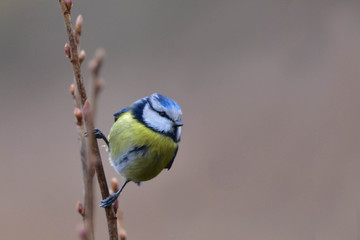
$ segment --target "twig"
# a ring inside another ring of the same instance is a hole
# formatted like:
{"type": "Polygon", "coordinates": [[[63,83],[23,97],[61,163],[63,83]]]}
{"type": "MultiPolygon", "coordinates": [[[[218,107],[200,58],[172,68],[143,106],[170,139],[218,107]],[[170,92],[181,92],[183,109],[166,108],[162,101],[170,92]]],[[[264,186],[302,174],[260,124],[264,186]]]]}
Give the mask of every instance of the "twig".
{"type": "Polygon", "coordinates": [[[86,146],[85,131],[83,117],[83,111],[76,107],[76,105],[80,103],[80,99],[75,96],[75,88],[74,84],[71,84],[70,91],[73,96],[75,105],[74,115],[77,121],[77,125],[80,155],[82,168],[84,188],[84,206],[78,204],[78,212],[82,215],[84,223],[84,229],[87,233],[86,235],[89,240],[94,239],[94,233],[93,210],[93,176],[94,174],[90,162],[88,158],[89,155],[86,150],[86,146]]]}
{"type": "MultiPolygon", "coordinates": [[[[92,181],[95,168],[97,177],[101,191],[102,197],[105,198],[109,196],[109,192],[97,142],[95,138],[92,134],[88,134],[87,151],[84,145],[86,141],[84,137],[85,132],[91,133],[94,128],[94,117],[96,109],[96,100],[100,84],[94,84],[93,91],[94,93],[91,98],[91,106],[88,100],[83,82],[81,71],[81,64],[85,57],[85,51],[79,51],[79,44],[83,20],[81,15],[77,18],[75,32],[71,23],[71,17],[70,13],[72,5],[72,0],[58,0],[63,14],[68,37],[70,43],[65,45],[65,54],[69,57],[73,67],[76,85],[70,86],[70,92],[73,94],[75,103],[75,114],[77,122],[80,146],[80,152],[82,163],[85,193],[83,218],[84,217],[86,239],[90,240],[94,239],[93,212],[93,186],[92,181]],[[84,129],[84,120],[86,129],[84,129]]],[[[115,213],[112,208],[105,208],[108,225],[109,239],[114,240],[118,240],[118,237],[115,213]]],[[[97,68],[93,70],[93,78],[99,83],[98,79],[98,75],[102,60],[102,57],[97,68]]]]}
{"type": "MultiPolygon", "coordinates": [[[[92,60],[89,65],[92,75],[93,80],[92,81],[92,101],[91,99],[92,105],[92,112],[96,112],[96,108],[97,98],[100,91],[102,87],[102,81],[99,76],[99,70],[103,63],[104,51],[100,49],[96,51],[95,57],[92,60]]],[[[92,143],[95,156],[96,156],[95,167],[97,178],[103,200],[109,196],[109,191],[102,163],[97,141],[92,143]]],[[[118,240],[118,236],[115,213],[113,207],[109,208],[105,208],[108,226],[109,235],[110,239],[118,240]]]]}
{"type": "Polygon", "coordinates": [[[78,226],[78,235],[80,239],[81,240],[90,240],[89,235],[88,237],[88,233],[86,229],[83,225],[79,225],[81,226],[78,226]]]}
{"type": "MultiPolygon", "coordinates": [[[[94,233],[93,210],[94,206],[93,181],[93,177],[95,172],[94,167],[96,159],[93,146],[96,141],[93,134],[88,134],[86,148],[85,152],[87,157],[87,172],[86,176],[87,176],[85,187],[85,227],[88,231],[88,236],[89,240],[94,240],[94,233]]],[[[83,109],[83,115],[85,119],[85,125],[88,132],[92,132],[93,126],[94,126],[90,108],[88,100],[86,100],[83,109]]]]}
{"type": "Polygon", "coordinates": [[[103,63],[105,52],[103,49],[98,49],[95,54],[94,58],[89,62],[89,68],[91,72],[92,76],[92,87],[91,96],[90,100],[91,100],[90,104],[92,107],[92,114],[96,116],[97,104],[97,99],[101,90],[103,85],[103,81],[99,76],[100,69],[103,63]]]}
{"type": "MultiPolygon", "coordinates": [[[[119,204],[118,199],[116,199],[113,205],[114,206],[114,210],[116,214],[117,218],[118,233],[120,238],[120,240],[126,240],[127,236],[126,230],[125,229],[123,225],[123,213],[119,208],[119,204]]],[[[113,193],[117,192],[120,188],[120,186],[118,181],[116,178],[112,178],[111,183],[111,187],[112,193],[113,193]]]]}
{"type": "Polygon", "coordinates": [[[91,164],[89,151],[87,151],[85,135],[86,130],[83,123],[84,109],[84,105],[87,97],[82,77],[81,68],[81,63],[84,59],[86,53],[82,50],[79,58],[79,44],[83,20],[81,15],[77,17],[75,32],[73,29],[71,22],[71,15],[70,13],[72,5],[72,0],[59,0],[60,5],[62,10],[70,44],[66,43],[65,46],[65,51],[66,55],[70,60],[72,64],[74,73],[76,86],[72,84],[70,88],[70,91],[74,98],[75,110],[74,114],[77,119],[77,123],[79,146],[83,177],[84,187],[84,209],[83,218],[85,226],[84,227],[87,232],[87,236],[89,240],[94,240],[94,234],[93,207],[94,206],[93,181],[94,169],[93,164],[91,164]]]}
{"type": "Polygon", "coordinates": [[[76,84],[79,95],[80,95],[81,105],[84,105],[87,98],[86,93],[83,82],[83,80],[81,72],[81,66],[78,55],[78,46],[76,42],[75,35],[73,34],[74,32],[71,22],[71,16],[70,11],[71,13],[72,0],[59,0],[59,4],[60,4],[64,19],[68,37],[70,46],[71,60],[75,77],[76,84]]]}

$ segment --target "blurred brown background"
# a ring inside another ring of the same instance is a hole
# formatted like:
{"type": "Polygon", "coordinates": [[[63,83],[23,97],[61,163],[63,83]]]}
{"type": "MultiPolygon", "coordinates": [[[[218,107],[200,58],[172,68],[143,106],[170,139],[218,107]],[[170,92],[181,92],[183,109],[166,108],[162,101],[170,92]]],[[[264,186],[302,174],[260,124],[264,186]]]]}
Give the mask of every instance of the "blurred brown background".
{"type": "MultiPolygon", "coordinates": [[[[107,53],[102,73],[106,83],[100,99],[97,126],[107,134],[113,121],[112,114],[137,99],[155,92],[165,94],[175,99],[183,109],[185,126],[179,152],[172,169],[139,187],[129,184],[120,198],[129,239],[293,239],[360,239],[360,131],[359,96],[360,84],[360,1],[266,0],[226,1],[206,0],[126,0],[114,1],[74,0],[73,19],[80,12],[85,17],[82,45],[90,59],[97,47],[104,47],[107,53]]],[[[1,74],[0,89],[0,147],[1,155],[0,178],[0,239],[77,239],[76,228],[81,220],[75,209],[76,202],[82,199],[82,181],[72,101],[67,89],[72,81],[72,67],[64,55],[63,48],[66,38],[64,23],[57,1],[18,1],[2,0],[0,4],[0,70],[1,74]]],[[[96,239],[107,239],[104,212],[99,208],[96,214],[96,239]]],[[[118,176],[108,163],[106,151],[102,151],[107,178],[118,176]]],[[[84,69],[86,81],[90,74],[84,69]]],[[[96,202],[101,200],[97,191],[96,202]]]]}

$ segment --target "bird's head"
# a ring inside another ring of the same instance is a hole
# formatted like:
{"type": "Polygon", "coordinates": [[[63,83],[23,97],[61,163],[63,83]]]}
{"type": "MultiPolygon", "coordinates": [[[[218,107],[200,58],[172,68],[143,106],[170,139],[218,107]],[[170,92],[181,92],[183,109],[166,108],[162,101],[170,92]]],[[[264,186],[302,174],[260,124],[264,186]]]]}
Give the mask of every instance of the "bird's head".
{"type": "Polygon", "coordinates": [[[156,131],[172,137],[176,142],[180,141],[181,127],[183,123],[181,119],[182,117],[182,113],[181,109],[177,103],[173,100],[163,95],[155,93],[150,96],[146,98],[143,107],[142,116],[142,121],[149,127],[156,131]]]}

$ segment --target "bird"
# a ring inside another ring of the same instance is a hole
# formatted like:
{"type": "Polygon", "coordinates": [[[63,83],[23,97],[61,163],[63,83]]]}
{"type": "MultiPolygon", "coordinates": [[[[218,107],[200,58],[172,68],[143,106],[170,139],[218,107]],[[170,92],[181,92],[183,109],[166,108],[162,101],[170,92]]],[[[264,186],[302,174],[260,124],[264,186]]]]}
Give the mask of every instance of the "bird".
{"type": "Polygon", "coordinates": [[[134,182],[140,185],[141,182],[150,180],[157,176],[162,170],[171,168],[178,151],[178,146],[181,136],[181,129],[183,125],[181,108],[175,101],[165,96],[155,92],[151,95],[135,101],[131,106],[114,113],[114,123],[110,130],[108,138],[98,129],[94,129],[94,134],[96,138],[104,140],[107,145],[107,149],[109,153],[109,160],[112,167],[126,180],[117,192],[102,200],[100,207],[110,207],[113,202],[117,199],[127,183],[134,182]]]}

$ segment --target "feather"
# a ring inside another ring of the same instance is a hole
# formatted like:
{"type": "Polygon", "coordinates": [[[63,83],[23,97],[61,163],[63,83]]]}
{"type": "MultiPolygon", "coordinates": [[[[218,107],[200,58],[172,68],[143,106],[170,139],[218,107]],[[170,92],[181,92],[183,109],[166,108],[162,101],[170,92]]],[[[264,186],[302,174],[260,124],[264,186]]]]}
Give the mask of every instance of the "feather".
{"type": "Polygon", "coordinates": [[[126,108],[125,108],[113,114],[114,118],[115,123],[116,122],[120,115],[128,111],[129,111],[130,108],[128,107],[126,108]]]}
{"type": "Polygon", "coordinates": [[[171,160],[165,168],[166,169],[170,170],[171,167],[177,154],[178,148],[178,146],[177,146],[174,152],[174,154],[171,160]]]}

